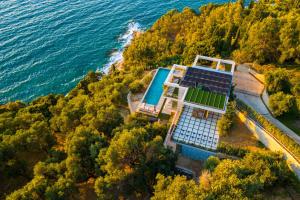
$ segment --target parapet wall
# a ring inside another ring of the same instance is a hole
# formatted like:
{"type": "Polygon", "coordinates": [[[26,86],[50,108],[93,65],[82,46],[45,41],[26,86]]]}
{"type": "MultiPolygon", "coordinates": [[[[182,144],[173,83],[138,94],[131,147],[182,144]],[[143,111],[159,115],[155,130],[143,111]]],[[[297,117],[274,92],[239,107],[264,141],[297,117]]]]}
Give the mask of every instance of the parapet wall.
{"type": "Polygon", "coordinates": [[[236,111],[237,116],[238,116],[241,120],[253,133],[257,139],[261,141],[267,148],[273,151],[283,153],[283,154],[292,170],[297,176],[299,180],[300,178],[300,162],[294,157],[292,153],[287,150],[287,148],[274,137],[269,133],[262,127],[254,121],[246,116],[242,113],[240,111],[236,111]]]}

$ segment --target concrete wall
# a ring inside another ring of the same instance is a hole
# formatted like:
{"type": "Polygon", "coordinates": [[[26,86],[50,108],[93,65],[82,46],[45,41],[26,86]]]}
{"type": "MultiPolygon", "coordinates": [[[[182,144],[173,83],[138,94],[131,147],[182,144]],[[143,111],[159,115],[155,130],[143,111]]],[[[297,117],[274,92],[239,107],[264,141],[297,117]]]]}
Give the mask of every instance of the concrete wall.
{"type": "Polygon", "coordinates": [[[237,115],[246,126],[252,131],[256,138],[262,142],[266,147],[273,151],[283,153],[283,154],[287,161],[290,167],[295,173],[297,176],[299,180],[300,178],[300,162],[298,162],[296,158],[292,155],[292,153],[287,150],[284,145],[270,134],[262,127],[251,119],[246,117],[242,112],[236,111],[237,115]]]}

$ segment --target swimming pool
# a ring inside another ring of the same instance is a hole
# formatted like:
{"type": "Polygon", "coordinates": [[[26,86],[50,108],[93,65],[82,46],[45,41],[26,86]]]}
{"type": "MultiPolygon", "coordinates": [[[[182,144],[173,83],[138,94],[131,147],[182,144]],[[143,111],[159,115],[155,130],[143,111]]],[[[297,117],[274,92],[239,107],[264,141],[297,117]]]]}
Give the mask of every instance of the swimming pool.
{"type": "Polygon", "coordinates": [[[202,149],[193,147],[188,145],[180,144],[181,149],[180,153],[184,156],[190,158],[194,160],[205,160],[209,158],[210,156],[214,156],[217,154],[214,152],[209,151],[202,149]]]}
{"type": "Polygon", "coordinates": [[[163,85],[170,71],[169,69],[161,68],[159,68],[154,78],[151,83],[144,100],[147,104],[153,105],[157,105],[160,99],[163,92],[163,85]]]}

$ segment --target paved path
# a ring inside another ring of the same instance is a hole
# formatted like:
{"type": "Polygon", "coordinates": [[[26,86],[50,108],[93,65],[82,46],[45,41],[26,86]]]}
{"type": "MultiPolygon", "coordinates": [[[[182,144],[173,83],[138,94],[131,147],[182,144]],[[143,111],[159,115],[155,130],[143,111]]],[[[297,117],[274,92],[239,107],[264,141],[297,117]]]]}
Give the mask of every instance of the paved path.
{"type": "Polygon", "coordinates": [[[243,66],[238,66],[237,70],[234,74],[234,77],[235,91],[242,93],[249,94],[255,96],[260,96],[264,89],[264,85],[262,83],[258,82],[256,78],[253,76],[249,74],[249,69],[243,66]]]}
{"type": "Polygon", "coordinates": [[[258,80],[254,81],[250,78],[244,78],[249,76],[253,76],[248,73],[249,70],[244,66],[238,66],[237,68],[238,76],[235,75],[235,79],[234,80],[238,82],[236,83],[243,82],[243,86],[239,86],[239,90],[235,91],[237,98],[243,101],[248,105],[254,109],[259,113],[264,116],[272,123],[284,132],[291,138],[299,144],[300,144],[300,136],[280,122],[280,121],[273,117],[267,108],[262,99],[260,96],[261,92],[262,92],[262,96],[266,103],[268,103],[268,96],[265,91],[262,91],[261,91],[261,85],[262,85],[258,80]],[[257,94],[258,90],[260,92],[258,96],[257,94]],[[253,89],[258,86],[257,90],[253,89]],[[244,80],[240,80],[241,77],[244,80]]]}

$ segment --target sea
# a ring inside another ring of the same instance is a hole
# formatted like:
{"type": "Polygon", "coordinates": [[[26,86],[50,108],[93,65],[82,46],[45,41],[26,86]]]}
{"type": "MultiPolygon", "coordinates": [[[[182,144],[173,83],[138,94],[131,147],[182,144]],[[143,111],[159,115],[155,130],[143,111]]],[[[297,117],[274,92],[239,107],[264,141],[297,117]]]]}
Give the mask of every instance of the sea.
{"type": "Polygon", "coordinates": [[[223,3],[228,1],[219,0],[103,0],[0,0],[0,105],[11,101],[20,100],[28,102],[40,96],[50,94],[66,94],[90,71],[102,70],[106,71],[112,63],[122,60],[122,53],[125,46],[129,45],[135,31],[143,31],[150,27],[155,21],[169,10],[174,9],[181,10],[185,7],[189,7],[199,12],[199,6],[211,3],[223,3]]]}

